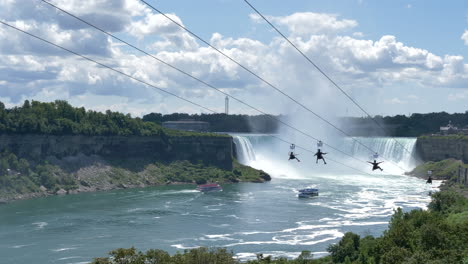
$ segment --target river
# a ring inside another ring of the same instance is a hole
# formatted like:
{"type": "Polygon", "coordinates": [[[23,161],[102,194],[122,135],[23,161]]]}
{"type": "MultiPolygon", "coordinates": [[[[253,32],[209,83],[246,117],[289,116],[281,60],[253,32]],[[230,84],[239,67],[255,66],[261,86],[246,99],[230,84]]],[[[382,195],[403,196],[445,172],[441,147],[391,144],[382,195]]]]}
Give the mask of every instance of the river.
{"type": "MultiPolygon", "coordinates": [[[[378,236],[386,229],[394,208],[401,207],[406,211],[417,208],[425,208],[430,200],[427,192],[433,189],[422,180],[384,171],[369,175],[337,169],[331,161],[328,165],[318,164],[310,156],[310,163],[304,152],[300,163],[275,160],[276,152],[268,149],[271,142],[264,136],[249,136],[237,135],[236,139],[238,156],[243,162],[263,169],[272,174],[273,180],[268,183],[244,183],[223,185],[223,191],[205,194],[197,192],[194,185],[177,185],[49,197],[16,202],[0,206],[0,263],[88,263],[92,258],[105,256],[108,251],[117,248],[134,246],[141,250],[157,248],[171,252],[201,246],[225,247],[233,251],[242,260],[254,258],[256,253],[293,257],[298,255],[303,250],[311,250],[316,257],[324,255],[329,244],[337,242],[344,233],[350,231],[363,235],[378,236]],[[310,199],[297,199],[297,190],[306,187],[320,188],[320,196],[310,199]],[[241,148],[239,140],[248,145],[241,148]]],[[[386,149],[396,163],[406,167],[403,154],[394,154],[384,139],[368,139],[382,145],[382,154],[386,149]]],[[[408,147],[414,146],[414,139],[404,139],[408,147]]]]}

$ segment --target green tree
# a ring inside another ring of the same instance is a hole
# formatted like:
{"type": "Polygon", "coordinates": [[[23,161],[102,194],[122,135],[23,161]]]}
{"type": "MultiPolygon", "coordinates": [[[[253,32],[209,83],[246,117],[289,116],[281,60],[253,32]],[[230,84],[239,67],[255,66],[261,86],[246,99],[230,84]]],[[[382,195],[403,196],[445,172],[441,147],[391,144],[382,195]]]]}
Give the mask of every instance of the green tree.
{"type": "Polygon", "coordinates": [[[359,255],[359,251],[358,253],[360,239],[359,235],[357,235],[351,232],[347,232],[338,244],[333,244],[328,247],[328,252],[330,252],[333,260],[336,263],[340,263],[344,262],[347,256],[351,261],[356,260],[359,255]]]}

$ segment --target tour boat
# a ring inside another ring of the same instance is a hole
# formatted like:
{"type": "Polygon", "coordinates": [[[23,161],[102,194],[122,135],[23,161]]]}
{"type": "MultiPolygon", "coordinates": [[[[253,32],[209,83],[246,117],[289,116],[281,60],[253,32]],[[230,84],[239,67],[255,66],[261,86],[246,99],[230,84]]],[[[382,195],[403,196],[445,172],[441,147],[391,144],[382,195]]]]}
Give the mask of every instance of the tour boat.
{"type": "Polygon", "coordinates": [[[299,198],[308,198],[316,196],[320,195],[319,194],[319,190],[314,188],[306,188],[308,189],[303,189],[299,190],[299,194],[298,195],[299,198]]]}
{"type": "Polygon", "coordinates": [[[215,183],[211,183],[213,184],[209,184],[199,185],[197,186],[197,190],[203,192],[221,191],[222,191],[222,187],[219,184],[215,183]]]}

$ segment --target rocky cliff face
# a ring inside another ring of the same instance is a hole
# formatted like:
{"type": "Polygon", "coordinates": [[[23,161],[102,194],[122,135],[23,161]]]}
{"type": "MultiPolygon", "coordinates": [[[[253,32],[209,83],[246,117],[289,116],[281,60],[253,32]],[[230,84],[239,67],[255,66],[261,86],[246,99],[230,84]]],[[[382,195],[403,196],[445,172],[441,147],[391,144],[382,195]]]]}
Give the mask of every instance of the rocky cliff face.
{"type": "Polygon", "coordinates": [[[105,158],[127,159],[128,158],[135,159],[142,158],[152,160],[170,161],[179,160],[187,160],[195,162],[200,161],[207,164],[230,170],[232,169],[232,138],[228,137],[212,137],[208,136],[204,137],[172,137],[164,138],[157,136],[150,136],[146,137],[138,136],[94,136],[72,135],[54,136],[56,135],[0,135],[0,150],[8,150],[22,157],[29,157],[35,159],[43,159],[53,157],[60,159],[71,156],[84,155],[88,156],[95,155],[105,158]]]}
{"type": "Polygon", "coordinates": [[[446,159],[451,158],[464,161],[466,164],[468,161],[468,140],[466,137],[448,136],[425,136],[417,139],[416,145],[418,153],[424,161],[438,161],[446,159]]]}

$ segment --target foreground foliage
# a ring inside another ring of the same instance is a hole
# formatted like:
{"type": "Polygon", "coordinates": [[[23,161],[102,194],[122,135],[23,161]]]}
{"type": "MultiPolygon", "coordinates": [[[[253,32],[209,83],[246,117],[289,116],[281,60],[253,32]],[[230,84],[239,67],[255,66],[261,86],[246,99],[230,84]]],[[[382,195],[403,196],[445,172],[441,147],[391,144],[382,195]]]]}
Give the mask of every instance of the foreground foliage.
{"type": "MultiPolygon", "coordinates": [[[[242,263],[236,259],[233,253],[223,248],[208,248],[202,247],[194,249],[186,250],[182,253],[178,252],[172,256],[165,251],[156,249],[149,250],[145,253],[138,251],[134,247],[127,249],[119,249],[109,252],[110,257],[102,258],[95,258],[92,264],[145,264],[149,263],[160,264],[237,264],[242,263]]],[[[283,264],[315,264],[328,263],[329,258],[317,259],[313,260],[310,252],[304,251],[296,260],[290,260],[283,258],[273,259],[267,255],[265,258],[262,254],[258,254],[256,260],[248,261],[247,264],[265,264],[270,263],[283,264]]]]}
{"type": "Polygon", "coordinates": [[[379,264],[394,264],[405,263],[409,264],[426,263],[468,263],[468,199],[453,191],[442,191],[434,194],[428,210],[415,210],[405,213],[400,209],[396,210],[389,224],[389,228],[379,239],[371,236],[361,237],[352,233],[347,233],[338,244],[332,245],[328,248],[334,263],[379,264]]]}

